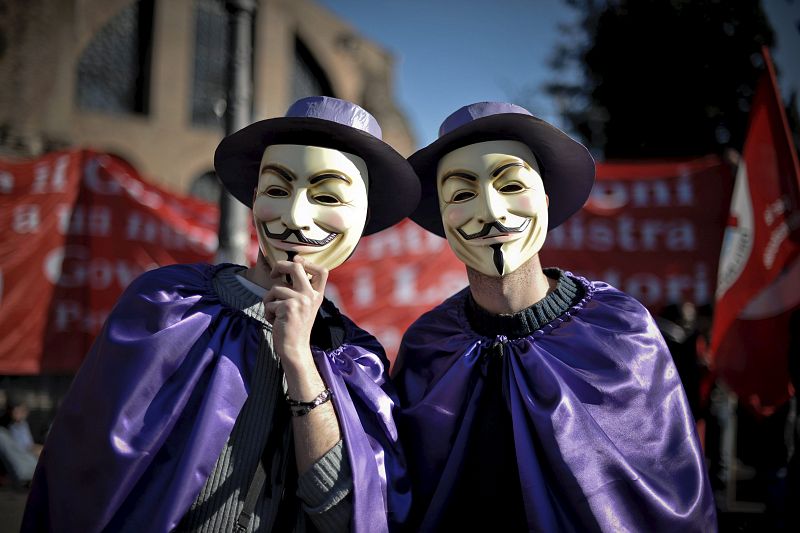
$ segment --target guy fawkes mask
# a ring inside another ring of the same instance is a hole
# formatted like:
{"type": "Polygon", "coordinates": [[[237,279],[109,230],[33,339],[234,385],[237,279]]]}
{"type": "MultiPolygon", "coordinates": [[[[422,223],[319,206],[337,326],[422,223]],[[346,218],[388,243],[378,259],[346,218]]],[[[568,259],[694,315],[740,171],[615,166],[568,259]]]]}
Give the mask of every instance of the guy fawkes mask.
{"type": "Polygon", "coordinates": [[[299,145],[271,145],[265,149],[260,166],[260,176],[253,203],[253,215],[260,249],[270,266],[279,260],[291,260],[296,255],[301,255],[317,265],[332,269],[344,262],[354,250],[365,227],[368,209],[368,173],[365,160],[355,155],[323,147],[299,145]]]}
{"type": "Polygon", "coordinates": [[[499,277],[514,271],[540,251],[545,239],[548,226],[548,203],[536,158],[528,147],[521,142],[508,140],[475,143],[454,150],[440,159],[437,171],[437,183],[440,210],[447,240],[458,258],[467,265],[488,276],[499,277]]]}

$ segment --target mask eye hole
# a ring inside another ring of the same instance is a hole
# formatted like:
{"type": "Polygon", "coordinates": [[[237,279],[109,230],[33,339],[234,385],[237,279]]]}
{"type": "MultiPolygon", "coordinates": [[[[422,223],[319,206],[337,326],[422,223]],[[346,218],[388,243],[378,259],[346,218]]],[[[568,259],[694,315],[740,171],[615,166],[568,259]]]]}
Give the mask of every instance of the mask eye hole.
{"type": "Polygon", "coordinates": [[[289,192],[281,187],[275,186],[270,186],[264,191],[267,196],[278,198],[289,197],[289,192]]]}
{"type": "Polygon", "coordinates": [[[451,201],[455,203],[465,202],[475,197],[475,193],[471,191],[457,191],[453,196],[451,201]]]}
{"type": "Polygon", "coordinates": [[[520,184],[516,182],[512,182],[505,185],[498,190],[503,193],[515,193],[523,191],[524,187],[520,184]]]}
{"type": "Polygon", "coordinates": [[[316,202],[325,205],[337,205],[341,203],[339,199],[332,195],[328,194],[319,194],[313,197],[316,202]]]}

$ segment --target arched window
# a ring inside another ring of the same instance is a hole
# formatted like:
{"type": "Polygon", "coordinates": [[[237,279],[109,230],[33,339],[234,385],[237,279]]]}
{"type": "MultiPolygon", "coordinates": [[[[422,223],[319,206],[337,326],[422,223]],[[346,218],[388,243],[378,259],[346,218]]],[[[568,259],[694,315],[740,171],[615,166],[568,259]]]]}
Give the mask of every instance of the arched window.
{"type": "Polygon", "coordinates": [[[148,107],[154,0],[138,0],[123,9],[97,32],[82,53],[78,63],[76,100],[78,107],[82,109],[112,112],[148,114],[148,107]]]}
{"type": "Polygon", "coordinates": [[[189,190],[189,195],[193,197],[216,205],[219,204],[219,200],[222,187],[220,182],[215,172],[210,170],[197,177],[192,183],[189,190]]]}
{"type": "Polygon", "coordinates": [[[334,96],[330,83],[324,71],[307,48],[298,37],[295,41],[294,66],[292,80],[292,101],[296,101],[300,98],[310,96],[334,96]]]}
{"type": "Polygon", "coordinates": [[[224,125],[224,117],[226,105],[226,84],[228,63],[230,59],[228,14],[222,0],[194,0],[195,24],[194,66],[191,104],[192,124],[196,126],[209,127],[222,129],[224,125]]]}

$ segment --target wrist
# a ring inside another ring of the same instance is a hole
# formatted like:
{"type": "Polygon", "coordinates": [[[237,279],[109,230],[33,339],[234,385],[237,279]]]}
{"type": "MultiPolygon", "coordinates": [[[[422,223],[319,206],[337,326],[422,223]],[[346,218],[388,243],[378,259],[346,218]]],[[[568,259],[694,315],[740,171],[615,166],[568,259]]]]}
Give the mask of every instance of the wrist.
{"type": "Polygon", "coordinates": [[[287,375],[300,376],[310,373],[316,372],[316,365],[314,361],[313,356],[308,346],[297,348],[285,348],[279,351],[277,355],[279,356],[284,371],[287,375]]]}
{"type": "Polygon", "coordinates": [[[292,398],[289,394],[286,394],[285,399],[289,406],[293,416],[304,416],[316,408],[330,400],[332,396],[332,391],[328,388],[326,388],[316,396],[316,397],[309,401],[303,401],[292,398]]]}
{"type": "Polygon", "coordinates": [[[287,389],[287,394],[292,398],[299,401],[309,401],[319,394],[326,386],[314,362],[312,361],[303,363],[284,365],[284,374],[286,379],[287,389]]]}

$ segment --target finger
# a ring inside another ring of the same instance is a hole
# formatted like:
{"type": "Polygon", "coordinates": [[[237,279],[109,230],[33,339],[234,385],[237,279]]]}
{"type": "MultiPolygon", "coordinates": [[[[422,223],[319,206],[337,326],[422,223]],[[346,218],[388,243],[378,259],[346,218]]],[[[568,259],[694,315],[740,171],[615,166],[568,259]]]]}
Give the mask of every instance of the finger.
{"type": "Polygon", "coordinates": [[[300,293],[291,287],[288,287],[279,285],[275,285],[264,295],[263,301],[266,303],[296,298],[300,293]]]}
{"type": "Polygon", "coordinates": [[[320,293],[323,293],[325,288],[329,272],[327,268],[315,264],[302,258],[301,258],[304,270],[311,275],[310,284],[314,290],[320,293]]]}
{"type": "Polygon", "coordinates": [[[281,303],[282,302],[276,301],[273,302],[265,303],[264,307],[265,311],[265,319],[269,324],[274,325],[278,310],[281,303]]]}
{"type": "Polygon", "coordinates": [[[293,289],[294,288],[299,291],[307,294],[313,289],[309,280],[309,275],[304,268],[302,262],[292,262],[287,265],[287,270],[285,273],[291,277],[293,289]]]}
{"type": "Polygon", "coordinates": [[[289,287],[293,286],[292,278],[286,269],[291,267],[286,266],[291,264],[291,262],[287,261],[278,262],[283,264],[279,266],[277,263],[272,268],[269,274],[271,279],[275,280],[276,283],[289,287]]]}
{"type": "Polygon", "coordinates": [[[270,271],[270,278],[275,279],[279,279],[288,273],[288,269],[292,263],[288,261],[277,261],[272,267],[270,271]]]}
{"type": "Polygon", "coordinates": [[[291,275],[297,269],[297,265],[300,265],[302,271],[302,262],[277,261],[273,267],[270,273],[270,277],[274,279],[279,279],[288,274],[291,275]]]}

